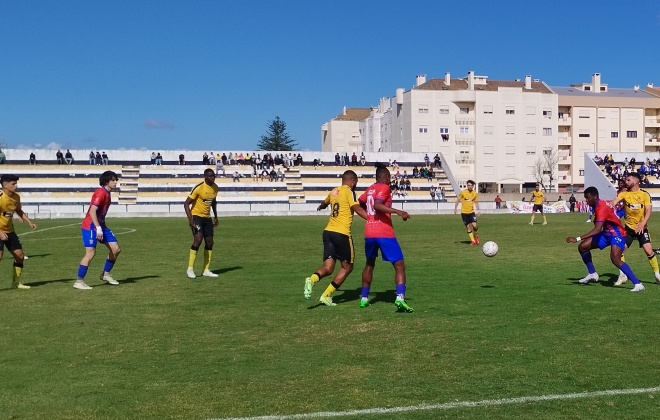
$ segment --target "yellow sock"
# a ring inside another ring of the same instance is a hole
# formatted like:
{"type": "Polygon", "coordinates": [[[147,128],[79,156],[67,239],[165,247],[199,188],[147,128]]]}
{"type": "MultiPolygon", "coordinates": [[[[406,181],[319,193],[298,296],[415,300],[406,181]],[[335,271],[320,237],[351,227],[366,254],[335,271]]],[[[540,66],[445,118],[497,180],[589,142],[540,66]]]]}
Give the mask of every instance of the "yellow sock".
{"type": "Polygon", "coordinates": [[[543,216],[544,222],[548,222],[547,221],[545,214],[543,216]]]}
{"type": "Polygon", "coordinates": [[[468,234],[470,241],[474,241],[474,234],[473,232],[469,232],[468,234]]]}
{"type": "Polygon", "coordinates": [[[204,271],[209,270],[210,262],[211,262],[212,250],[205,250],[204,253],[204,271]]]}
{"type": "Polygon", "coordinates": [[[625,257],[623,254],[621,257],[621,261],[624,262],[625,262],[625,257]]]}
{"type": "Polygon", "coordinates": [[[13,266],[13,283],[15,284],[19,282],[19,278],[21,275],[22,271],[22,267],[13,266]]]}
{"type": "Polygon", "coordinates": [[[315,273],[310,276],[310,277],[313,281],[315,283],[319,281],[320,280],[319,276],[315,273]]]}
{"type": "Polygon", "coordinates": [[[336,289],[332,284],[330,284],[323,293],[322,296],[326,297],[330,297],[331,295],[336,289]]]}
{"type": "Polygon", "coordinates": [[[535,217],[534,213],[531,218],[531,219],[530,223],[533,223],[535,218],[535,217]]]}
{"type": "Polygon", "coordinates": [[[188,266],[189,268],[193,268],[195,259],[197,254],[197,251],[192,249],[190,249],[189,258],[189,262],[188,266]]]}
{"type": "Polygon", "coordinates": [[[656,255],[654,254],[652,257],[648,258],[649,263],[654,272],[655,273],[657,273],[659,271],[659,267],[656,255]]]}

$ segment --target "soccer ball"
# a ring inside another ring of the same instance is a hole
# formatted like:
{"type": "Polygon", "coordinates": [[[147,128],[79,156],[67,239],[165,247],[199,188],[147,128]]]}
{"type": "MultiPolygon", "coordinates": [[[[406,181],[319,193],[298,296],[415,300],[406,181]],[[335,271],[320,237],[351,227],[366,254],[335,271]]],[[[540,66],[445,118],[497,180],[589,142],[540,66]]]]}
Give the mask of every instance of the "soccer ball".
{"type": "Polygon", "coordinates": [[[489,257],[493,257],[497,254],[499,249],[497,244],[493,241],[489,241],[483,244],[482,250],[485,256],[489,257]]]}

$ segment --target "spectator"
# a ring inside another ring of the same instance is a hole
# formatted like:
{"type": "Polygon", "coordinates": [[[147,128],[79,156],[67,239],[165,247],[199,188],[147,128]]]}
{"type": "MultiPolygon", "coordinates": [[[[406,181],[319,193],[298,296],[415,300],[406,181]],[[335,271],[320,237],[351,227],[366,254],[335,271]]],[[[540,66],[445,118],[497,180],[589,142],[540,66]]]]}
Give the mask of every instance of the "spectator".
{"type": "Polygon", "coordinates": [[[64,164],[64,156],[63,154],[59,149],[56,154],[57,163],[60,164],[64,164]]]}
{"type": "Polygon", "coordinates": [[[102,157],[99,151],[98,150],[95,154],[95,164],[97,165],[101,165],[102,163],[102,157]]]}
{"type": "Polygon", "coordinates": [[[445,200],[446,198],[446,192],[444,187],[441,187],[440,190],[440,197],[438,197],[442,200],[445,200]]]}
{"type": "Polygon", "coordinates": [[[70,165],[72,164],[74,160],[72,154],[68,148],[67,151],[65,155],[65,160],[68,165],[70,165]]]}
{"type": "Polygon", "coordinates": [[[155,158],[156,165],[162,165],[163,158],[162,157],[160,151],[155,158]]]}
{"type": "Polygon", "coordinates": [[[364,154],[362,151],[360,159],[360,164],[363,166],[367,165],[366,164],[366,159],[364,154]]]}
{"type": "Polygon", "coordinates": [[[109,164],[109,160],[108,156],[105,151],[103,151],[101,157],[102,157],[102,161],[103,165],[107,165],[109,164]]]}
{"type": "Polygon", "coordinates": [[[244,164],[247,165],[251,165],[252,163],[252,159],[249,153],[249,152],[245,154],[244,160],[244,164]]]}
{"type": "Polygon", "coordinates": [[[6,156],[4,152],[0,149],[0,164],[4,164],[6,161],[6,156]]]}
{"type": "Polygon", "coordinates": [[[263,181],[264,181],[270,178],[270,173],[268,170],[264,169],[261,172],[260,180],[263,181]]]}
{"type": "Polygon", "coordinates": [[[219,160],[221,160],[224,165],[227,165],[228,163],[228,159],[227,155],[223,152],[222,156],[217,158],[216,161],[219,160]]]}
{"type": "Polygon", "coordinates": [[[350,158],[348,154],[349,153],[345,153],[344,158],[344,165],[347,166],[350,164],[350,158]]]}
{"type": "Polygon", "coordinates": [[[298,166],[302,166],[303,164],[303,159],[300,153],[299,152],[296,158],[296,165],[298,166]]]}
{"type": "Polygon", "coordinates": [[[31,152],[29,157],[29,161],[31,165],[36,165],[37,163],[36,158],[36,154],[35,156],[34,152],[31,152]]]}
{"type": "Polygon", "coordinates": [[[217,160],[216,158],[213,152],[211,152],[211,154],[209,156],[209,164],[214,165],[216,164],[216,162],[219,158],[219,154],[217,160]]]}
{"type": "Polygon", "coordinates": [[[441,161],[438,153],[434,157],[434,167],[437,168],[441,168],[441,161]]]}
{"type": "Polygon", "coordinates": [[[182,152],[179,156],[179,164],[181,165],[185,165],[185,156],[182,152]]]}
{"type": "Polygon", "coordinates": [[[270,175],[270,182],[276,182],[278,180],[278,176],[277,173],[274,168],[272,168],[269,175],[270,175]]]}
{"type": "Polygon", "coordinates": [[[397,169],[397,170],[399,169],[399,165],[397,161],[398,160],[393,160],[391,163],[391,165],[393,169],[397,169]]]}
{"type": "Polygon", "coordinates": [[[436,197],[436,193],[437,189],[436,187],[432,185],[430,188],[430,195],[432,200],[435,201],[436,197]]]}
{"type": "Polygon", "coordinates": [[[244,163],[244,157],[242,153],[243,152],[241,152],[236,155],[236,161],[238,165],[243,165],[244,163]]]}
{"type": "Polygon", "coordinates": [[[427,180],[430,182],[432,182],[434,177],[434,172],[432,168],[429,168],[427,176],[427,180]]]}
{"type": "Polygon", "coordinates": [[[572,193],[569,199],[569,211],[571,212],[575,212],[575,208],[577,200],[576,199],[573,194],[572,193]]]}
{"type": "Polygon", "coordinates": [[[156,153],[154,152],[152,152],[151,157],[151,164],[154,165],[156,164],[156,153]]]}
{"type": "Polygon", "coordinates": [[[284,173],[280,167],[277,172],[278,177],[283,183],[284,179],[284,175],[285,177],[284,173]]]}
{"type": "Polygon", "coordinates": [[[202,160],[202,164],[205,165],[209,165],[209,156],[207,152],[204,152],[203,155],[202,160]]]}
{"type": "Polygon", "coordinates": [[[419,178],[419,170],[417,166],[414,166],[412,173],[413,178],[419,178]]]}
{"type": "Polygon", "coordinates": [[[232,152],[229,152],[227,159],[230,165],[234,165],[235,163],[235,159],[232,152]]]}
{"type": "Polygon", "coordinates": [[[425,154],[424,160],[425,164],[425,165],[427,168],[430,167],[430,160],[428,154],[425,154]]]}
{"type": "Polygon", "coordinates": [[[90,151],[88,158],[88,162],[90,165],[94,165],[95,163],[95,153],[92,151],[90,151]]]}
{"type": "Polygon", "coordinates": [[[352,166],[357,166],[358,164],[358,158],[354,151],[351,157],[351,162],[352,166]]]}
{"type": "Polygon", "coordinates": [[[501,207],[501,203],[502,199],[497,195],[494,201],[495,201],[496,209],[500,209],[501,207]]]}
{"type": "Polygon", "coordinates": [[[234,171],[233,176],[233,182],[240,182],[241,175],[240,174],[238,171],[234,171]]]}
{"type": "Polygon", "coordinates": [[[218,159],[215,161],[216,169],[216,177],[220,177],[220,170],[222,173],[222,177],[225,177],[225,167],[222,159],[218,159]]]}
{"type": "Polygon", "coordinates": [[[341,158],[338,152],[337,152],[335,156],[335,165],[340,166],[341,162],[341,158]]]}

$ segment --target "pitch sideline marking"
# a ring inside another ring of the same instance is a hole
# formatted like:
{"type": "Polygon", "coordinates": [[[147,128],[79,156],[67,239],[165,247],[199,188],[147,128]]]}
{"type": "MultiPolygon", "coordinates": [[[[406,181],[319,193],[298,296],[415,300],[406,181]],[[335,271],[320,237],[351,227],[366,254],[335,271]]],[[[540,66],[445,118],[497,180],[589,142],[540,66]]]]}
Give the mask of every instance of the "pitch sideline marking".
{"type": "MultiPolygon", "coordinates": [[[[80,239],[80,236],[76,236],[72,237],[63,237],[49,238],[27,239],[31,242],[36,241],[57,240],[76,239],[80,239]]],[[[137,229],[127,228],[115,228],[115,230],[122,229],[127,231],[116,233],[114,232],[112,233],[116,236],[133,233],[137,231],[137,229]]],[[[30,232],[25,232],[28,233],[35,233],[38,231],[32,231],[30,232]]],[[[78,223],[74,224],[78,226],[78,223]]],[[[70,226],[72,225],[67,225],[70,226]]],[[[21,236],[23,235],[18,235],[21,236]]]]}
{"type": "Polygon", "coordinates": [[[73,226],[78,224],[80,223],[71,223],[73,224],[63,225],[42,229],[38,229],[34,231],[28,231],[23,233],[17,236],[23,237],[21,236],[23,236],[40,232],[67,227],[73,226]]]}
{"type": "Polygon", "coordinates": [[[555,394],[536,396],[532,396],[474,401],[460,401],[447,403],[433,404],[423,404],[411,406],[384,408],[385,407],[377,408],[330,412],[320,412],[286,415],[276,415],[245,417],[217,418],[208,420],[287,420],[317,418],[354,416],[359,415],[371,415],[431,410],[447,410],[457,408],[466,408],[494,406],[535,402],[589,398],[593,397],[627,395],[660,392],[660,386],[657,387],[630,389],[619,389],[578,393],[562,394],[555,394]]]}

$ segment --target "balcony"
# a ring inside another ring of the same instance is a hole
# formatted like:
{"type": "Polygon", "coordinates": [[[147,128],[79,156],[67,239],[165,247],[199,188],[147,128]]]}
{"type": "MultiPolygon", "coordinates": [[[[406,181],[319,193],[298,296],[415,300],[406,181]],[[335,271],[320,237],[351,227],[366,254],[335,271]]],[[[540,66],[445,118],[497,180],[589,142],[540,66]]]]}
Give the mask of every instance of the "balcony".
{"type": "Polygon", "coordinates": [[[558,136],[558,144],[561,145],[570,145],[572,144],[572,140],[571,135],[570,137],[568,133],[560,133],[558,136]]]}
{"type": "Polygon", "coordinates": [[[660,116],[657,116],[653,117],[645,117],[645,126],[648,127],[660,127],[660,116]]]}
{"type": "Polygon", "coordinates": [[[474,154],[460,153],[455,155],[455,159],[456,163],[467,164],[471,164],[475,162],[475,158],[474,154]]]}
{"type": "Polygon", "coordinates": [[[565,116],[561,117],[558,118],[558,125],[561,126],[568,126],[572,125],[572,119],[570,115],[569,116],[565,116]]]}
{"type": "Polygon", "coordinates": [[[475,139],[474,135],[468,134],[458,134],[454,136],[455,138],[455,143],[456,145],[465,146],[470,146],[475,144],[475,139]]]}
{"type": "Polygon", "coordinates": [[[572,177],[570,171],[558,171],[557,174],[557,181],[562,184],[567,183],[572,183],[572,177]]]}
{"type": "Polygon", "coordinates": [[[455,121],[457,125],[474,125],[475,123],[475,116],[471,114],[459,114],[455,116],[455,121]]]}

